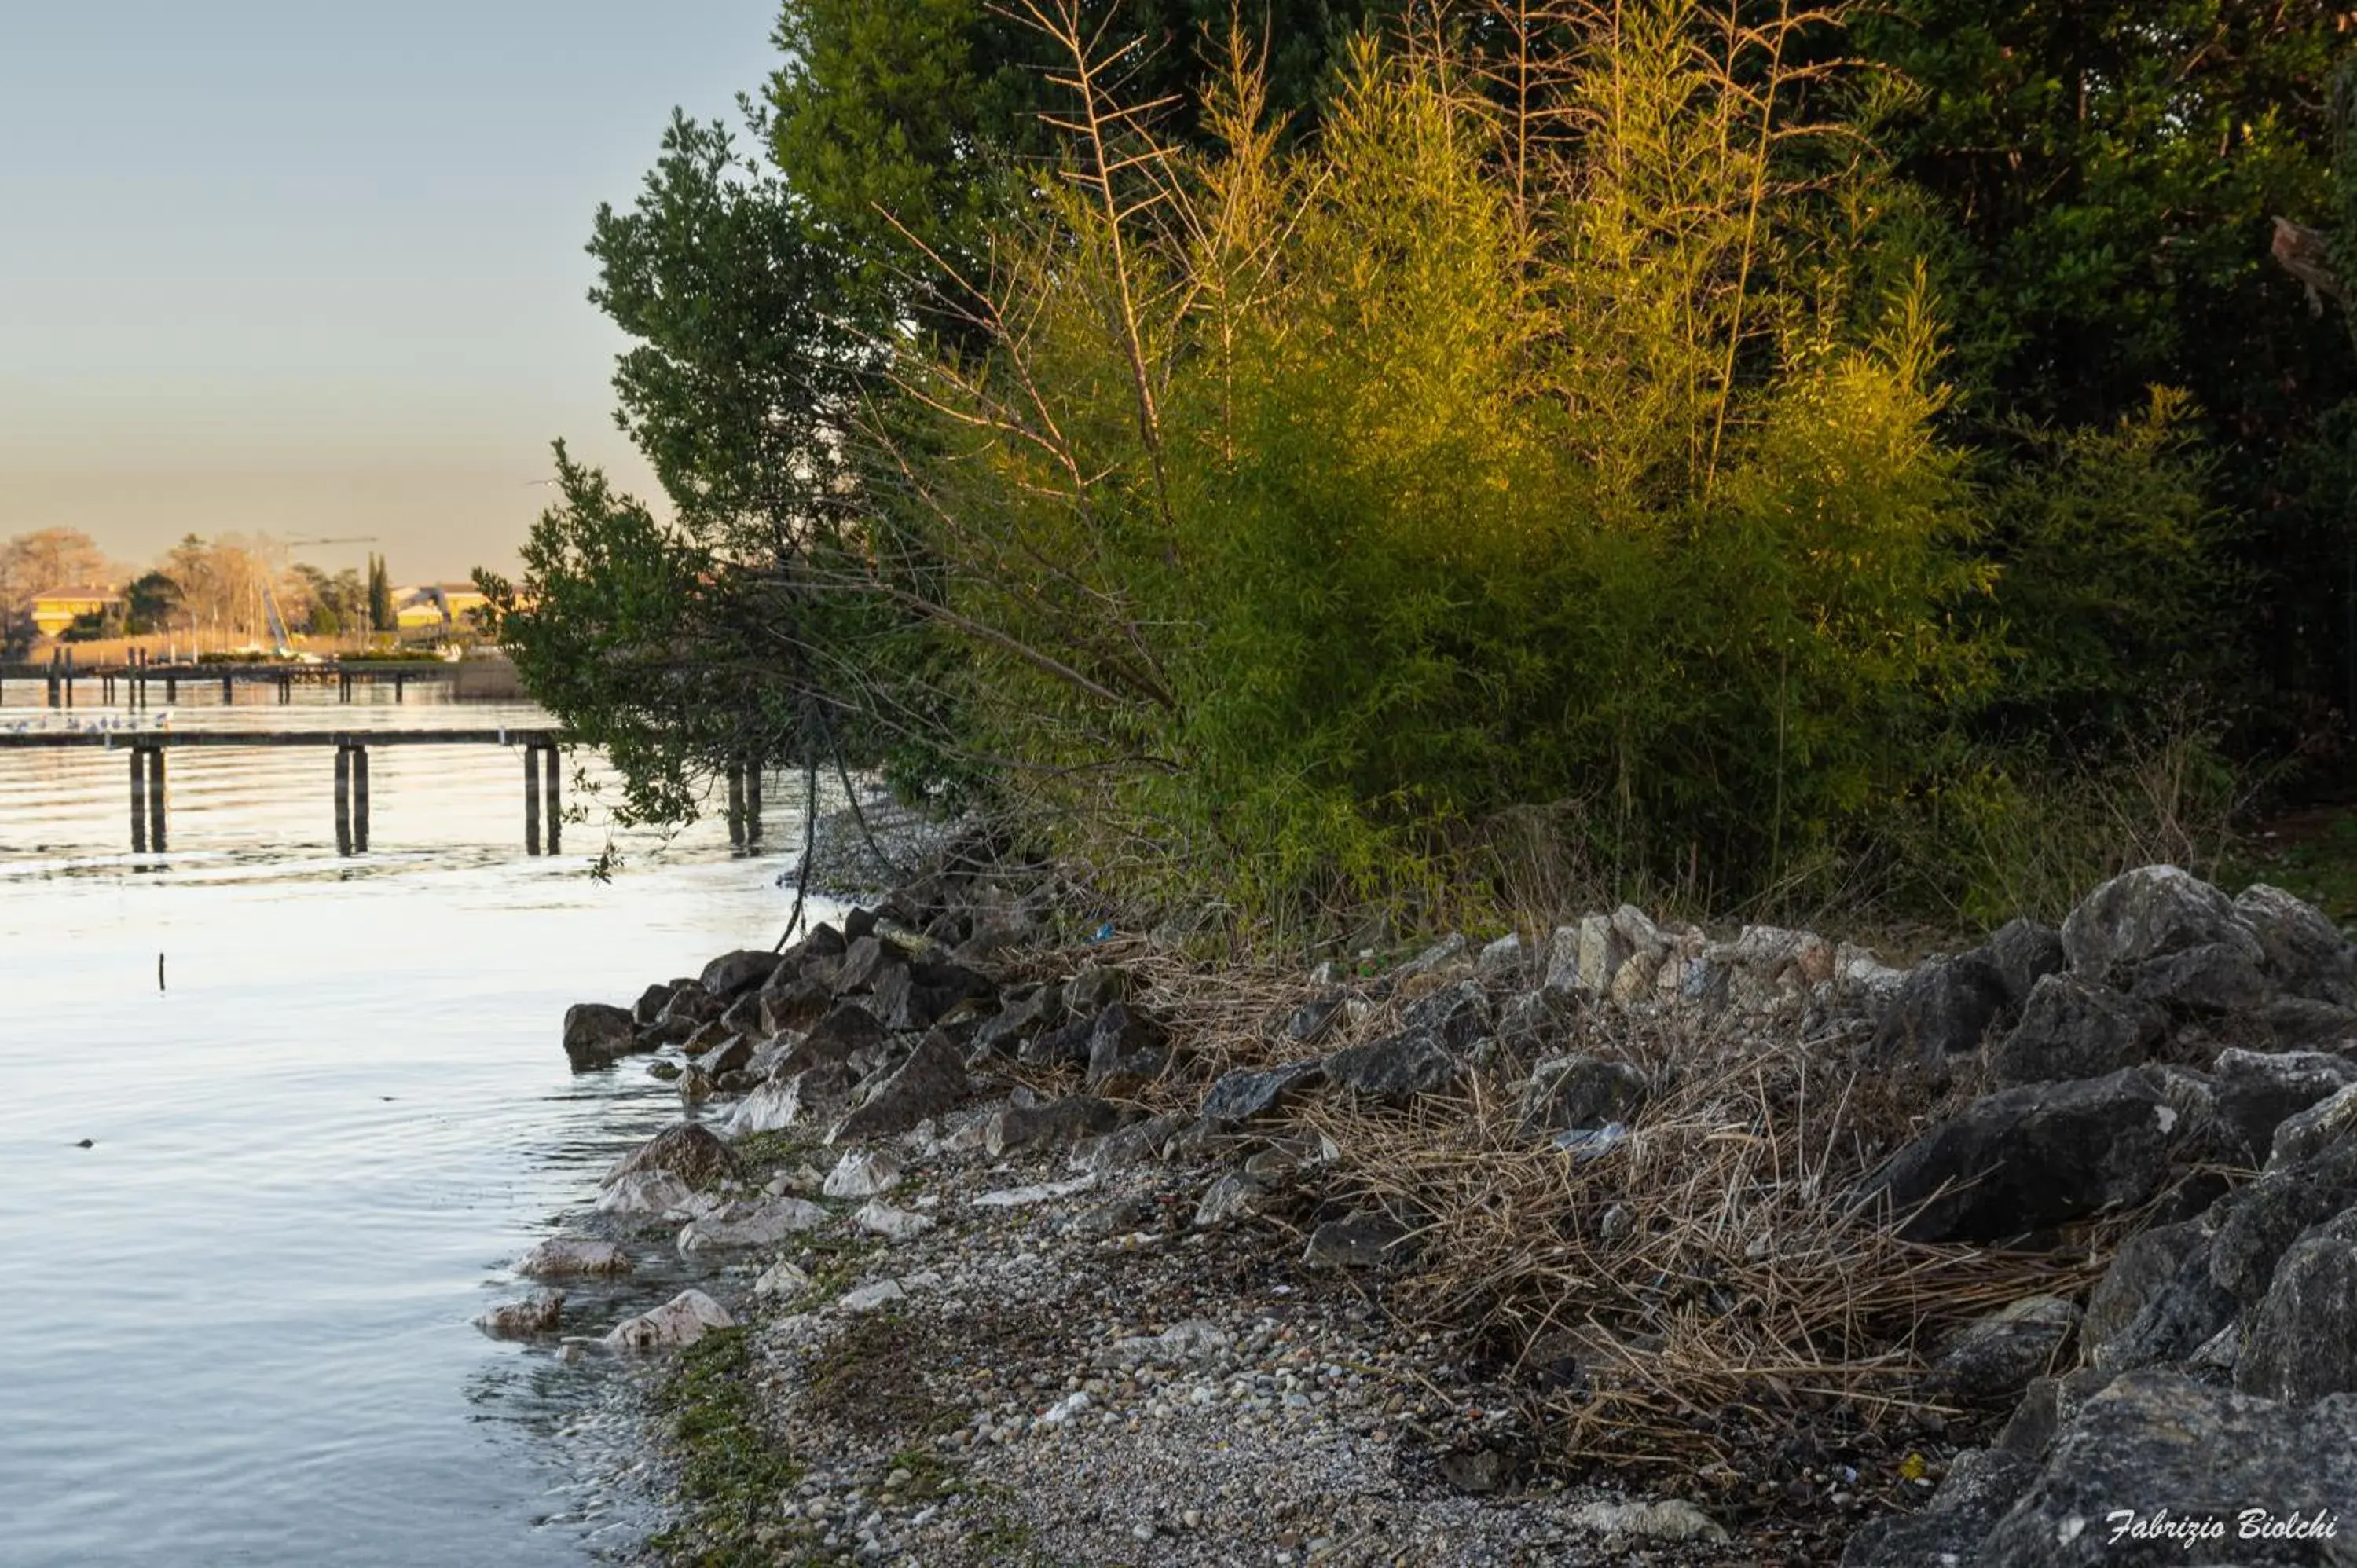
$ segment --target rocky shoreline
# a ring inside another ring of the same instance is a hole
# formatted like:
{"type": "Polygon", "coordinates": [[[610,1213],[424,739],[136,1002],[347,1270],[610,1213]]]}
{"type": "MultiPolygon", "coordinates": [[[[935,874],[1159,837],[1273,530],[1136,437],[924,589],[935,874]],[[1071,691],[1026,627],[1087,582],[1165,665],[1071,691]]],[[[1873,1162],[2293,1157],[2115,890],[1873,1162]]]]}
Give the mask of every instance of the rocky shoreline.
{"type": "Polygon", "coordinates": [[[583,1003],[565,1019],[565,1048],[585,1071],[638,1057],[679,1085],[688,1116],[609,1172],[595,1215],[516,1267],[554,1289],[498,1310],[485,1327],[527,1337],[598,1326],[563,1353],[673,1357],[672,1440],[683,1519],[658,1548],[671,1561],[1076,1563],[2331,1563],[2356,1557],[2357,1309],[2357,953],[2318,912],[2271,888],[2231,897],[2171,867],[2134,871],[2092,892],[2058,930],[2018,920],[1973,950],[1899,969],[1803,930],[1666,929],[1629,907],[1536,933],[1294,975],[1218,966],[1070,916],[1076,892],[1033,870],[952,861],[780,953],[737,951],[622,1006],[583,1003]],[[625,1316],[613,1280],[696,1273],[662,1305],[625,1316]]]}

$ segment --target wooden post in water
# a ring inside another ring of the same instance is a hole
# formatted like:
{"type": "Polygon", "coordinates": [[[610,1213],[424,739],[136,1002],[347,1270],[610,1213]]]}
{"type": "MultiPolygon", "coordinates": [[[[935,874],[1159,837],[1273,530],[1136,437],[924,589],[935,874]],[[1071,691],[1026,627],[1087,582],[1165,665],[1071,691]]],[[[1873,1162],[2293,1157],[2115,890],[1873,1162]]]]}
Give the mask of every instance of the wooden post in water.
{"type": "Polygon", "coordinates": [[[556,744],[551,743],[544,747],[544,811],[546,819],[547,850],[550,854],[559,854],[561,844],[560,753],[556,744]]]}
{"type": "Polygon", "coordinates": [[[224,705],[233,705],[232,677],[225,672],[221,678],[222,700],[224,705]]]}
{"type": "Polygon", "coordinates": [[[400,703],[405,701],[404,693],[405,688],[405,673],[396,671],[394,678],[395,682],[396,703],[400,703]]]}
{"type": "Polygon", "coordinates": [[[540,816],[541,789],[537,744],[527,744],[524,752],[525,844],[528,855],[541,854],[540,816]]]}
{"type": "Polygon", "coordinates": [[[74,682],[76,674],[74,656],[71,648],[63,650],[64,669],[65,706],[71,710],[75,704],[74,682]]]}
{"type": "Polygon", "coordinates": [[[352,785],[355,847],[360,854],[366,854],[370,847],[371,820],[371,804],[369,755],[365,746],[353,746],[352,750],[352,785]]]}
{"type": "Polygon", "coordinates": [[[146,747],[149,768],[148,800],[150,846],[155,853],[161,854],[167,851],[167,790],[166,751],[162,746],[146,747]]]}
{"type": "Polygon", "coordinates": [[[338,854],[348,856],[352,854],[350,774],[351,770],[351,748],[339,744],[336,752],[334,769],[335,808],[335,824],[338,854]]]}
{"type": "Polygon", "coordinates": [[[166,682],[167,704],[177,703],[177,674],[167,673],[166,682]]]}
{"type": "Polygon", "coordinates": [[[148,837],[147,805],[145,796],[146,770],[145,747],[134,747],[129,754],[129,780],[132,847],[135,854],[144,854],[147,851],[148,837]]]}

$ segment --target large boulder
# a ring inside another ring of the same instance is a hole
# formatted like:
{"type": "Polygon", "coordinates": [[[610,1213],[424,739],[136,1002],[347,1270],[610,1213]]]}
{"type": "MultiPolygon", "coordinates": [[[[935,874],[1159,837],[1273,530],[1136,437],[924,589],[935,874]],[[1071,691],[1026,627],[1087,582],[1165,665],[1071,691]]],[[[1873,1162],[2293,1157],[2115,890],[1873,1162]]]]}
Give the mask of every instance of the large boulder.
{"type": "Polygon", "coordinates": [[[2312,1107],[2357,1080],[2357,1063],[2338,1055],[2303,1051],[2264,1053],[2229,1047],[2217,1058],[2212,1069],[2220,1133],[2233,1158],[2257,1163],[2267,1156],[2278,1126],[2312,1107]]]}
{"type": "Polygon", "coordinates": [[[2158,1009],[2067,972],[2053,972],[2034,982],[2018,1023],[1992,1051],[1991,1064],[2001,1082],[2018,1084],[2093,1078],[2145,1061],[2163,1036],[2166,1023],[2158,1009]]]}
{"type": "Polygon", "coordinates": [[[2273,1159],[2258,1179],[2220,1202],[2223,1214],[2212,1243],[2211,1264],[2214,1281],[2246,1305],[2255,1305],[2266,1294],[2283,1254],[2306,1230],[2357,1206],[2357,1135],[2344,1135],[2301,1160],[2279,1165],[2273,1159]]]}
{"type": "Polygon", "coordinates": [[[743,1163],[724,1141],[700,1123],[682,1122],[662,1131],[632,1150],[608,1170],[600,1185],[610,1187],[622,1177],[640,1171],[664,1171],[675,1176],[692,1188],[707,1187],[727,1179],[740,1179],[744,1174],[743,1163]]]}
{"type": "Polygon", "coordinates": [[[2286,1251],[2276,1266],[2269,1288],[2252,1318],[2248,1338],[2235,1367],[2235,1387],[2244,1391],[2302,1405],[2330,1394],[2357,1393],[2357,1210],[2351,1210],[2307,1231],[2286,1251]]]}
{"type": "Polygon", "coordinates": [[[2185,1365],[2236,1319],[2241,1303],[2213,1277],[2213,1240],[2196,1227],[2192,1245],[2169,1267],[2169,1259],[2184,1238],[2174,1238],[2157,1253],[2144,1253],[2132,1247],[2124,1251],[2125,1267],[2137,1272],[2122,1275],[2123,1263],[2117,1262],[2104,1283],[2113,1286],[2107,1306],[2111,1315],[2127,1314],[2115,1329],[2107,1322],[2103,1338],[2088,1336],[2082,1343],[2093,1369],[2103,1375],[2147,1367],[2185,1365]],[[2129,1289],[2142,1294],[2131,1298],[2129,1289]]]}
{"type": "Polygon", "coordinates": [[[980,974],[953,963],[919,962],[888,966],[879,971],[871,991],[875,1011],[887,1028],[898,1032],[916,1032],[931,1028],[965,1004],[987,997],[993,988],[980,974]]]}
{"type": "Polygon", "coordinates": [[[604,1239],[576,1238],[554,1238],[540,1244],[515,1263],[515,1272],[528,1277],[547,1279],[591,1275],[613,1275],[632,1273],[633,1262],[619,1246],[604,1239]]]}
{"type": "Polygon", "coordinates": [[[607,1067],[623,1056],[653,1047],[641,1042],[630,1011],[607,1004],[586,1003],[570,1005],[564,1017],[562,1043],[575,1070],[579,1071],[607,1067]]]}
{"type": "Polygon", "coordinates": [[[2357,1007],[2357,953],[2331,920],[2316,908],[2283,890],[2262,884],[2253,886],[2234,900],[2234,909],[2260,943],[2263,968],[2271,980],[2295,997],[2345,1009],[2357,1007]]]}
{"type": "Polygon", "coordinates": [[[2030,1484],[1964,1562],[2016,1568],[2152,1568],[2160,1564],[2327,1564],[2345,1562],[2339,1541],[2318,1533],[2326,1521],[2357,1519],[2357,1397],[2338,1394],[2302,1409],[2201,1385],[2180,1374],[2147,1369],[2125,1374],[2082,1405],[2030,1484]],[[2188,1527],[2215,1533],[2189,1540],[2188,1527]]]}
{"type": "Polygon", "coordinates": [[[1985,1097],[1898,1152],[1869,1185],[1900,1212],[1912,1211],[1903,1232],[1911,1240],[1991,1241],[2032,1231],[2108,1208],[2137,1204],[2157,1191],[2182,1131],[2183,1117],[2143,1075],[2130,1069],[2092,1080],[2024,1086],[1985,1097]]]}
{"type": "Polygon", "coordinates": [[[726,1126],[730,1135],[738,1137],[782,1130],[806,1120],[821,1119],[837,1113],[851,1096],[856,1079],[843,1062],[829,1061],[797,1071],[780,1073],[752,1090],[737,1107],[726,1126]]]}
{"type": "Polygon", "coordinates": [[[1908,1055],[1935,1067],[1949,1058],[1977,1049],[1988,1034],[2007,1018],[2009,994],[2007,978],[1983,950],[1950,958],[1930,957],[1910,972],[1880,1015],[1874,1041],[1874,1054],[1883,1060],[1908,1055]]]}
{"type": "Polygon", "coordinates": [[[1977,952],[1984,956],[2004,983],[2009,1010],[2017,1014],[2026,1005],[2039,981],[2063,969],[2068,961],[2059,930],[2027,918],[2017,918],[1996,931],[1977,952]]]}
{"type": "Polygon", "coordinates": [[[828,1133],[829,1143],[902,1133],[958,1105],[972,1092],[960,1051],[942,1031],[929,1031],[907,1059],[828,1133]]]}
{"type": "Polygon", "coordinates": [[[1071,1144],[1082,1138],[1109,1134],[1120,1125],[1121,1116],[1118,1108],[1098,1097],[1082,1095],[1066,1097],[1046,1104],[1010,1104],[991,1115],[985,1130],[985,1145],[990,1156],[996,1159],[1011,1149],[1039,1144],[1071,1144]]]}
{"type": "Polygon", "coordinates": [[[716,958],[705,967],[698,978],[703,990],[726,1003],[767,983],[781,963],[779,955],[768,950],[742,950],[716,958]]]}
{"type": "Polygon", "coordinates": [[[1963,1328],[1946,1346],[1931,1369],[1930,1382],[1942,1394],[1977,1405],[2009,1403],[2018,1398],[2032,1380],[2050,1371],[2080,1321],[2080,1311],[2068,1300],[2040,1294],[2021,1299],[1963,1328]]]}
{"type": "Polygon", "coordinates": [[[1447,1051],[1462,1054],[1490,1031],[1492,1015],[1490,1001],[1484,990],[1476,983],[1468,980],[1437,992],[1412,1004],[1403,1016],[1403,1033],[1424,1036],[1447,1051]]]}
{"type": "Polygon", "coordinates": [[[2096,887],[2069,914],[2061,929],[2061,940],[2072,971],[2091,983],[2129,990],[2146,963],[2215,945],[2243,946],[2255,957],[2264,950],[2225,894],[2176,866],[2152,865],[2126,873],[2096,887]]]}
{"type": "Polygon", "coordinates": [[[1064,1022],[1063,987],[1053,983],[1026,985],[1006,993],[1000,1010],[978,1027],[971,1046],[974,1053],[985,1055],[1017,1046],[1025,1038],[1064,1022]]]}

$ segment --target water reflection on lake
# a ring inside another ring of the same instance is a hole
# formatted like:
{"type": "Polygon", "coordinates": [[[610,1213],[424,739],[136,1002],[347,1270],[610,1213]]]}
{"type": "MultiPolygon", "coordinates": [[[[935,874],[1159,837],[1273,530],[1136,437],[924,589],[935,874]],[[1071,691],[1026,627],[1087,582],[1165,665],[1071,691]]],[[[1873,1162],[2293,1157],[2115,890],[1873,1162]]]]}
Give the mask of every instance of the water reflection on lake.
{"type": "MultiPolygon", "coordinates": [[[[634,1064],[576,1079],[557,1044],[564,1006],[587,997],[627,1002],[646,981],[692,972],[722,949],[773,940],[791,901],[777,860],[735,855],[713,822],[671,841],[621,834],[624,864],[608,885],[584,875],[607,835],[596,823],[568,826],[565,856],[523,855],[521,754],[494,746],[432,746],[373,752],[372,853],[348,860],[334,854],[330,748],[175,750],[168,855],[130,854],[125,758],[119,750],[0,752],[0,1236],[13,1314],[0,1349],[0,1464],[10,1564],[580,1563],[644,1522],[604,1502],[612,1454],[575,1436],[609,1373],[479,1337],[469,1320],[512,1289],[500,1268],[586,1200],[616,1149],[678,1115],[677,1100],[634,1064]]],[[[453,705],[417,687],[337,703],[332,690],[178,705],[173,727],[535,726],[547,721],[529,706],[453,705]]],[[[787,791],[771,792],[770,844],[798,842],[787,791]]],[[[0,721],[46,720],[12,682],[0,721]]]]}

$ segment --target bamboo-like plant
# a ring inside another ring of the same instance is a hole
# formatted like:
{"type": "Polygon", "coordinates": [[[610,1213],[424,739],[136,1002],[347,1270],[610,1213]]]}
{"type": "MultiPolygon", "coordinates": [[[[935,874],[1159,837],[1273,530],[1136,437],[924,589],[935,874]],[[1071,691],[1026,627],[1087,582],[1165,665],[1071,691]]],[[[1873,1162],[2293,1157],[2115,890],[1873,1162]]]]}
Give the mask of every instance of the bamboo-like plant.
{"type": "Polygon", "coordinates": [[[1094,23],[1082,0],[1012,0],[1066,59],[1068,156],[996,238],[988,275],[962,279],[985,354],[908,346],[898,401],[868,422],[872,465],[892,521],[881,549],[890,591],[959,641],[977,745],[1103,843],[1141,835],[1164,865],[1267,906],[1344,882],[1360,894],[1397,890],[1457,829],[1518,802],[1586,799],[1601,850],[1628,868],[1707,854],[1726,876],[1765,884],[1926,781],[1947,713],[1986,677],[1987,650],[1953,610],[1987,586],[1956,455],[1941,445],[1937,317],[1921,271],[1876,255],[1874,157],[1825,108],[1841,99],[1838,10],[1699,0],[1492,4],[1421,12],[1399,38],[1359,40],[1315,139],[1291,146],[1269,117],[1250,40],[1232,30],[1217,91],[1200,110],[1222,150],[1189,156],[1155,134],[1162,104],[1124,97],[1136,47],[1094,23]]]}

